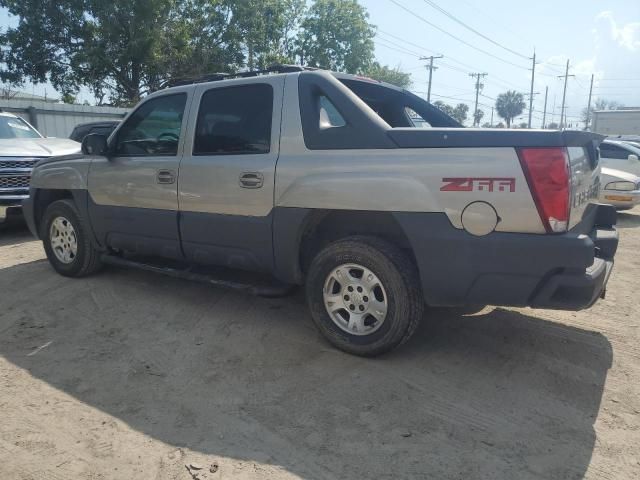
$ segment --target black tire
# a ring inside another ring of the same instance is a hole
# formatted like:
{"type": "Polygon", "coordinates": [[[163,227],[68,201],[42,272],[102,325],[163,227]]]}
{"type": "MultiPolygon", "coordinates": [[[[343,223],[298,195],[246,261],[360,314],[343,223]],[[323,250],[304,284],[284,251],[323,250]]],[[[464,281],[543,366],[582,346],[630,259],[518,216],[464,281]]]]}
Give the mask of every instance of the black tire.
{"type": "Polygon", "coordinates": [[[100,259],[100,254],[93,245],[89,236],[89,230],[84,220],[80,215],[73,201],[65,199],[53,202],[47,207],[40,224],[40,234],[48,260],[56,271],[63,276],[74,277],[81,277],[89,275],[99,270],[102,266],[100,259]],[[53,250],[50,237],[51,225],[57,217],[62,217],[70,223],[75,233],[77,244],[77,252],[70,263],[65,263],[58,258],[53,250]]]}
{"type": "Polygon", "coordinates": [[[392,350],[405,342],[413,335],[424,313],[424,301],[421,291],[419,276],[416,267],[400,249],[386,241],[375,237],[353,236],[331,243],[317,254],[310,265],[306,282],[306,296],[313,320],[320,331],[334,346],[346,352],[361,356],[376,356],[392,350]],[[323,293],[327,279],[333,270],[343,264],[356,264],[367,268],[377,276],[385,290],[387,298],[387,313],[379,329],[370,334],[354,335],[339,327],[329,314],[325,306],[323,293]]]}

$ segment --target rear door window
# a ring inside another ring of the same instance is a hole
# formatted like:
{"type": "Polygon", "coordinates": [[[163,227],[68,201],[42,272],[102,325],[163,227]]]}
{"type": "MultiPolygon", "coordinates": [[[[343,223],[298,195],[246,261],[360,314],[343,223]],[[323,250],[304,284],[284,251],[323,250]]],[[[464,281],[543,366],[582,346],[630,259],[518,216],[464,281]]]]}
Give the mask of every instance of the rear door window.
{"type": "Polygon", "coordinates": [[[251,84],[233,87],[214,88],[205,92],[202,97],[197,120],[193,151],[194,155],[266,154],[270,152],[271,135],[273,108],[273,88],[267,84],[251,84]]]}

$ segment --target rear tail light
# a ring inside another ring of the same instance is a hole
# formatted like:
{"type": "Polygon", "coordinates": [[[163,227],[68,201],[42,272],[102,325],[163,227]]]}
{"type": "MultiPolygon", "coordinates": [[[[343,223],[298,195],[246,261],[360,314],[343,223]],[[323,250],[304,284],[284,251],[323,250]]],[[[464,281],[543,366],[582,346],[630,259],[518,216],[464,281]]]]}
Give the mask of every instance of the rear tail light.
{"type": "Polygon", "coordinates": [[[542,222],[547,232],[565,232],[568,228],[570,208],[570,176],[568,156],[566,149],[561,147],[550,147],[546,148],[523,148],[518,150],[518,154],[522,168],[542,222]]]}

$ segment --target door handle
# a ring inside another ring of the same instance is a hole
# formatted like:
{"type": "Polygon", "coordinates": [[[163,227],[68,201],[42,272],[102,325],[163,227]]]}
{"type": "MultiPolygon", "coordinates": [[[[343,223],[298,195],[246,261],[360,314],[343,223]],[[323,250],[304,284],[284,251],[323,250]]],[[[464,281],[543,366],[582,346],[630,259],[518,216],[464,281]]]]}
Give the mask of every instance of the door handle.
{"type": "Polygon", "coordinates": [[[172,184],[175,182],[176,176],[175,172],[171,170],[158,170],[157,175],[157,183],[162,184],[172,184]]]}
{"type": "Polygon", "coordinates": [[[264,177],[262,173],[256,172],[243,172],[240,176],[240,186],[244,188],[251,188],[253,189],[262,187],[264,183],[264,177]]]}

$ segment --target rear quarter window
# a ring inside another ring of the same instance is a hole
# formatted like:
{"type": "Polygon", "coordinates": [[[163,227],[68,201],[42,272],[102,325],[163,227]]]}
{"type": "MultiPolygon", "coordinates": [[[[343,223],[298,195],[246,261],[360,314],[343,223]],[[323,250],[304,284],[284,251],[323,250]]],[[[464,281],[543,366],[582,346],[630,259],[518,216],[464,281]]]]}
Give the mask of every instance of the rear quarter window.
{"type": "Polygon", "coordinates": [[[411,124],[415,128],[431,128],[431,124],[416,112],[412,109],[408,107],[405,107],[405,112],[411,124]]]}

